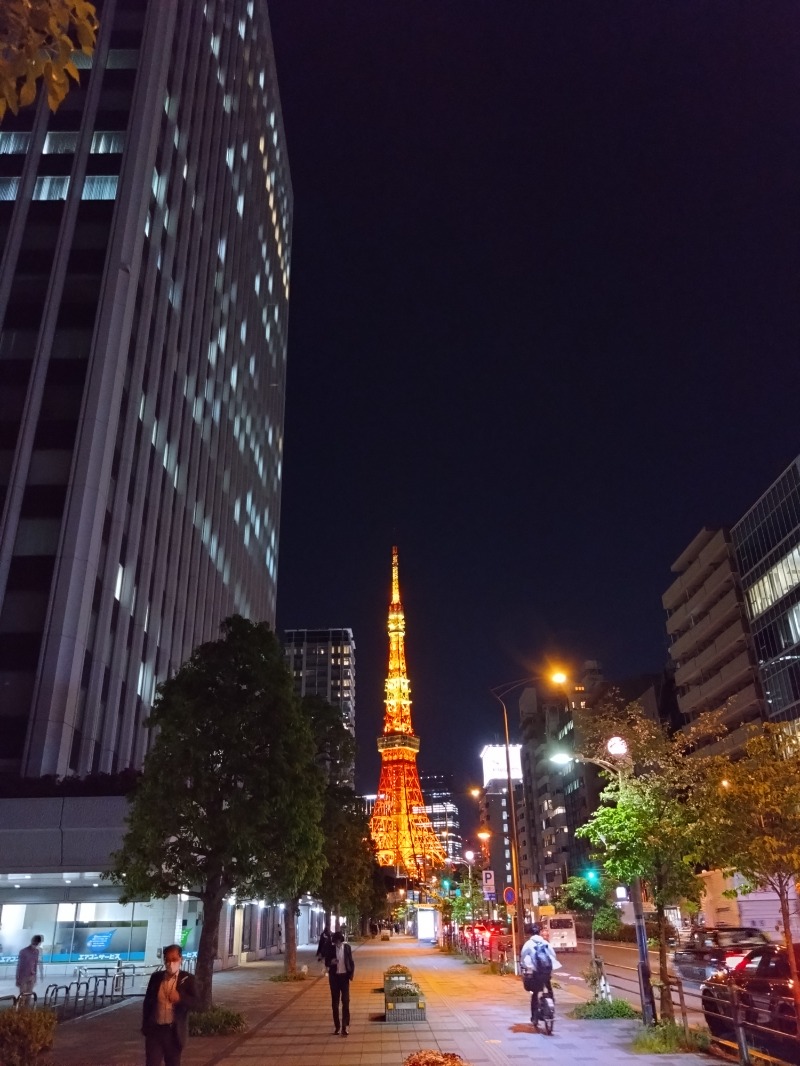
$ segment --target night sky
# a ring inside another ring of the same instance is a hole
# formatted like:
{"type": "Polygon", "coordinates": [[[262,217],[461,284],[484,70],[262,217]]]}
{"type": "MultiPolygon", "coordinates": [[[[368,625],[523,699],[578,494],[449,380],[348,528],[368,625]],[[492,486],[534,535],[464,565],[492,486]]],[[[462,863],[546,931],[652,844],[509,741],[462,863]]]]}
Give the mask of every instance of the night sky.
{"type": "Polygon", "coordinates": [[[392,543],[399,544],[409,669],[422,770],[453,770],[463,785],[478,777],[477,751],[499,737],[500,714],[486,690],[552,661],[600,660],[609,678],[660,669],[668,654],[660,596],[671,580],[670,565],[703,524],[734,523],[800,451],[797,356],[800,333],[800,7],[793,3],[680,0],[395,0],[269,0],[295,200],[278,614],[279,627],[352,626],[357,644],[358,788],[376,790],[392,543]]]}

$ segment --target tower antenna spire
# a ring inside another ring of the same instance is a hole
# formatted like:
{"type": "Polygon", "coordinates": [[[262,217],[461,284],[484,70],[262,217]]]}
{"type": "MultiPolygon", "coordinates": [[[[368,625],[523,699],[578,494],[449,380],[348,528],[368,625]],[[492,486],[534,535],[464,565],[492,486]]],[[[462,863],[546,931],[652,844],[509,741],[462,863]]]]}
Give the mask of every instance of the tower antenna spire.
{"type": "Polygon", "coordinates": [[[381,770],[377,797],[370,824],[380,866],[402,867],[409,876],[419,877],[426,867],[442,865],[446,855],[425,809],[416,762],[420,742],[412,728],[410,687],[405,660],[405,621],[399,590],[398,548],[392,548],[392,593],[388,618],[389,656],[388,671],[385,686],[385,709],[383,731],[377,743],[381,758],[381,770]]]}

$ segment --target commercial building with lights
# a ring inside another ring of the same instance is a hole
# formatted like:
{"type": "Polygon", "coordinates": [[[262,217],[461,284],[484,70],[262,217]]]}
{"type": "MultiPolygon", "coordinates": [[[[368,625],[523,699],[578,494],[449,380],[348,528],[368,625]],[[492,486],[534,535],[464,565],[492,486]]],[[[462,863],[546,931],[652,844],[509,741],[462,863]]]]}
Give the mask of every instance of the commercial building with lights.
{"type": "MultiPolygon", "coordinates": [[[[279,525],[292,214],[292,194],[266,0],[102,0],[96,54],[79,58],[81,80],[53,115],[44,100],[4,118],[0,145],[0,773],[9,777],[82,775],[141,767],[147,746],[146,720],[156,684],[176,669],[198,643],[217,637],[221,620],[233,612],[274,623],[279,525]]],[[[27,871],[30,887],[0,889],[5,931],[10,898],[40,887],[47,905],[101,906],[91,893],[113,891],[63,874],[94,875],[104,867],[95,854],[43,871],[32,855],[28,870],[0,848],[0,881],[27,871]]],[[[225,925],[221,957],[241,956],[248,941],[239,919],[225,925]]],[[[63,807],[29,799],[47,821],[41,832],[62,833],[63,807]]]]}
{"type": "MultiPolygon", "coordinates": [[[[482,840],[483,864],[494,872],[497,899],[501,901],[504,888],[513,885],[511,807],[508,786],[508,770],[505,745],[492,744],[484,747],[480,756],[483,767],[483,790],[479,803],[481,828],[489,831],[489,840],[482,840]]],[[[522,789],[521,744],[510,744],[509,749],[511,779],[518,819],[524,800],[522,789]]]]}
{"type": "Polygon", "coordinates": [[[800,718],[800,458],[798,456],[732,529],[732,540],[736,555],[758,671],[765,715],[771,721],[791,723],[794,731],[800,718]]]}
{"type": "Polygon", "coordinates": [[[342,709],[344,719],[351,732],[355,733],[355,644],[352,629],[346,628],[328,629],[289,629],[284,632],[283,641],[287,663],[292,674],[296,693],[301,697],[309,695],[317,696],[342,709]]]}
{"type": "Polygon", "coordinates": [[[460,820],[459,809],[453,798],[454,789],[452,774],[420,773],[420,779],[426,811],[436,834],[442,843],[447,859],[461,858],[463,845],[463,841],[460,829],[460,820]]]}

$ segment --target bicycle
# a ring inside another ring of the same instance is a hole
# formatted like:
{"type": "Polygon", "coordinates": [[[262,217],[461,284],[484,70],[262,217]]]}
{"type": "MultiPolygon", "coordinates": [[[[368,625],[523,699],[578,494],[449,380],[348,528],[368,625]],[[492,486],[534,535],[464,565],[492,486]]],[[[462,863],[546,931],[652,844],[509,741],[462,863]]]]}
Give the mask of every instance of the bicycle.
{"type": "Polygon", "coordinates": [[[536,1028],[540,1020],[543,1024],[546,1035],[552,1035],[554,1024],[554,1001],[551,995],[547,994],[544,988],[537,993],[532,993],[531,1016],[535,1019],[533,1023],[536,1028]]]}

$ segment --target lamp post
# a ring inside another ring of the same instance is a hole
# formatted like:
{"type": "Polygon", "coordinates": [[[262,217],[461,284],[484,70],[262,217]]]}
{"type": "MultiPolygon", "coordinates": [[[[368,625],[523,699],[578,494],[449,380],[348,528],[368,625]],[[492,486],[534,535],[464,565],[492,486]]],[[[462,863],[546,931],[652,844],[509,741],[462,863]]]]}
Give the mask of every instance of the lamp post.
{"type": "MultiPolygon", "coordinates": [[[[644,916],[641,878],[637,876],[632,880],[631,891],[638,952],[638,974],[643,1023],[648,1026],[655,1024],[656,1014],[651,971],[647,943],[647,934],[644,916]]],[[[593,764],[617,776],[618,780],[622,782],[622,772],[618,763],[614,764],[609,760],[584,756],[575,752],[557,752],[550,755],[550,760],[558,765],[566,765],[571,761],[593,764]]],[[[613,758],[622,759],[628,755],[628,746],[623,737],[615,736],[609,739],[605,748],[613,758]]]]}
{"type": "Polygon", "coordinates": [[[500,704],[503,714],[506,763],[510,818],[510,844],[513,888],[516,900],[515,909],[511,924],[512,934],[512,947],[514,958],[514,972],[518,975],[517,938],[517,931],[520,912],[522,905],[522,895],[519,874],[519,861],[516,808],[511,770],[510,745],[507,707],[503,698],[515,689],[529,683],[529,677],[488,690],[495,700],[500,704]]]}

